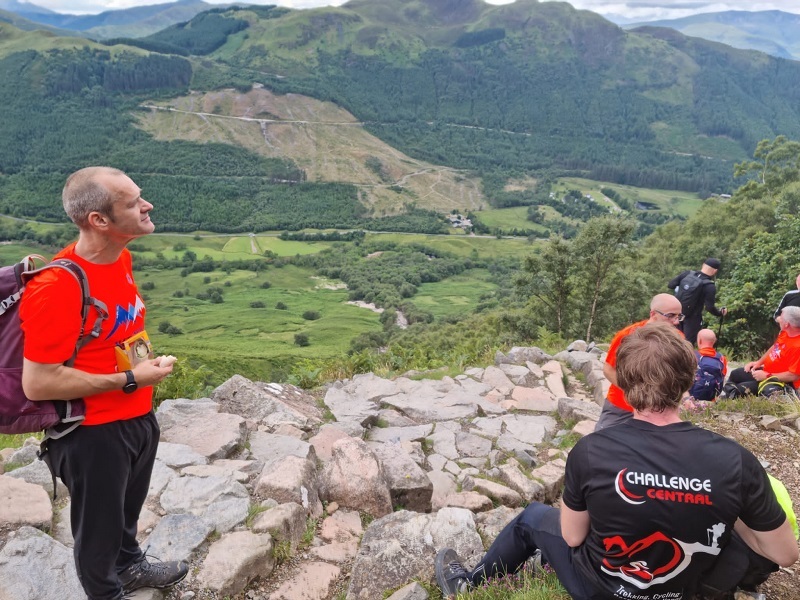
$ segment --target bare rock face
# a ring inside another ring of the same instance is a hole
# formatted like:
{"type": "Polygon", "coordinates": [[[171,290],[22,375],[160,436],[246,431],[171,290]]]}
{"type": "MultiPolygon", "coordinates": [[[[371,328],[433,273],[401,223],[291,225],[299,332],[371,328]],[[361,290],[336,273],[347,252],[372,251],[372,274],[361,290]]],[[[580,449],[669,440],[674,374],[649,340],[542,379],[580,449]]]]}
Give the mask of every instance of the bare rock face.
{"type": "Polygon", "coordinates": [[[257,577],[270,575],[275,565],[272,550],[273,546],[271,536],[267,534],[255,534],[248,531],[241,531],[227,534],[217,541],[213,543],[197,577],[198,582],[204,587],[213,590],[220,596],[236,595],[246,587],[248,583],[257,577]]]}
{"type": "Polygon", "coordinates": [[[234,375],[215,390],[212,395],[212,399],[219,404],[221,411],[240,415],[246,418],[258,421],[270,426],[291,425],[307,431],[321,422],[322,414],[314,398],[296,386],[285,384],[253,382],[239,375],[234,375]]]}
{"type": "Polygon", "coordinates": [[[388,485],[381,465],[362,440],[347,438],[339,440],[333,444],[331,460],[325,465],[320,480],[320,494],[322,499],[331,502],[337,502],[340,506],[364,511],[375,517],[385,516],[392,511],[391,499],[388,485]]]}
{"type": "Polygon", "coordinates": [[[47,598],[86,598],[75,571],[72,550],[56,541],[41,531],[28,526],[20,528],[0,551],[0,598],[11,600],[41,600],[47,598]]]}
{"type": "Polygon", "coordinates": [[[323,512],[317,489],[317,471],[315,463],[309,459],[290,455],[284,457],[282,461],[271,463],[265,467],[256,485],[256,492],[259,496],[272,498],[281,503],[293,502],[301,505],[309,515],[318,516],[323,512]]]}
{"type": "Polygon", "coordinates": [[[472,513],[464,509],[444,508],[434,514],[424,515],[407,511],[396,512],[375,521],[368,527],[362,539],[362,544],[353,566],[347,597],[359,600],[382,600],[384,590],[398,587],[415,578],[430,579],[433,575],[433,565],[436,552],[444,546],[453,547],[463,559],[474,556],[483,551],[482,543],[476,529],[472,513]]]}
{"type": "Polygon", "coordinates": [[[27,525],[34,527],[49,528],[53,517],[53,510],[47,491],[41,486],[7,475],[0,475],[0,527],[27,525]]]}
{"type": "Polygon", "coordinates": [[[424,472],[398,442],[397,443],[371,444],[370,449],[380,461],[390,493],[392,505],[419,512],[430,512],[433,489],[433,484],[424,472]]]}

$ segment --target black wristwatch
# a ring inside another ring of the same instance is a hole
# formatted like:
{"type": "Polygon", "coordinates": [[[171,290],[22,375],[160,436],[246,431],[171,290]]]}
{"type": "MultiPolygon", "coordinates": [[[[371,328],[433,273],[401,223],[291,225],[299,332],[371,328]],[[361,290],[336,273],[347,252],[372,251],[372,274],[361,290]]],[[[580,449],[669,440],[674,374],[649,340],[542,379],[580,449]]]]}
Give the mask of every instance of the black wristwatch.
{"type": "Polygon", "coordinates": [[[131,370],[127,370],[124,372],[128,381],[123,385],[122,390],[125,393],[132,393],[138,389],[138,385],[131,370]]]}

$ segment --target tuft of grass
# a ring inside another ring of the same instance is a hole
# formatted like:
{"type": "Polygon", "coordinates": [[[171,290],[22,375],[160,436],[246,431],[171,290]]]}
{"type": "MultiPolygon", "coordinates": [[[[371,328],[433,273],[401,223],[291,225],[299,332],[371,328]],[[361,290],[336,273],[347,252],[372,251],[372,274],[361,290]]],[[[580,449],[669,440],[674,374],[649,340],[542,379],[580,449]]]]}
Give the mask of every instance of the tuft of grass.
{"type": "Polygon", "coordinates": [[[363,529],[366,529],[374,520],[374,516],[370,514],[360,510],[359,516],[360,515],[361,524],[363,529]]]}
{"type": "Polygon", "coordinates": [[[244,523],[249,530],[251,528],[256,517],[263,512],[269,509],[263,505],[257,504],[251,504],[248,509],[248,513],[244,523]]]}
{"type": "Polygon", "coordinates": [[[576,433],[571,431],[562,437],[557,446],[560,449],[567,449],[571,448],[581,439],[580,435],[576,433]]]}
{"type": "Polygon", "coordinates": [[[272,555],[278,565],[282,564],[291,558],[292,553],[291,550],[291,543],[287,540],[283,540],[277,541],[273,544],[272,555]]]}
{"type": "Polygon", "coordinates": [[[457,599],[466,598],[473,600],[569,600],[570,596],[559,582],[553,571],[542,575],[535,575],[524,569],[523,571],[500,578],[491,580],[476,588],[467,595],[458,595],[457,599]]]}
{"type": "Polygon", "coordinates": [[[306,548],[311,545],[316,534],[318,520],[312,517],[308,517],[306,523],[306,528],[300,543],[300,548],[306,548]]]}
{"type": "Polygon", "coordinates": [[[11,434],[0,434],[0,449],[9,448],[21,448],[26,440],[31,437],[35,437],[40,440],[43,436],[42,432],[37,433],[21,434],[9,435],[11,434]]]}

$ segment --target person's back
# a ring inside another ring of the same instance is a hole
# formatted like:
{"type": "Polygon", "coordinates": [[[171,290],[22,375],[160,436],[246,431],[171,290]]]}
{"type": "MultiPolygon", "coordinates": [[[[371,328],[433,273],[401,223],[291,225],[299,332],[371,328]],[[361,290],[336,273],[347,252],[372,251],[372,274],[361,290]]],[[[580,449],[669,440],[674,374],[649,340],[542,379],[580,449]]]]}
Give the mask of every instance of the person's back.
{"type": "Polygon", "coordinates": [[[699,271],[683,271],[667,283],[669,289],[674,291],[675,295],[680,301],[685,318],[679,326],[685,337],[693,346],[696,342],[697,335],[702,326],[702,315],[704,307],[709,313],[720,318],[727,314],[727,308],[717,309],[716,304],[716,289],[713,279],[720,269],[721,263],[717,258],[707,258],[699,271]]]}
{"type": "MultiPolygon", "coordinates": [[[[569,491],[579,480],[584,487],[586,508],[592,516],[592,526],[585,543],[575,550],[574,557],[581,573],[592,581],[596,588],[608,592],[608,597],[634,597],[643,590],[666,597],[679,598],[695,585],[700,574],[708,569],[729,539],[738,515],[750,520],[750,509],[744,505],[744,499],[761,497],[770,486],[755,457],[732,441],[684,422],[660,426],[635,419],[583,438],[569,454],[575,468],[566,484],[569,491]],[[603,461],[591,460],[597,456],[605,457],[603,461]]],[[[766,519],[749,525],[766,529],[777,528],[786,517],[776,510],[766,519]]],[[[573,498],[565,496],[565,502],[575,502],[573,498]]]]}
{"type": "Polygon", "coordinates": [[[689,391],[689,395],[696,400],[713,401],[721,393],[727,371],[727,358],[715,349],[716,336],[711,329],[703,329],[698,332],[696,356],[698,364],[693,385],[689,391]]]}

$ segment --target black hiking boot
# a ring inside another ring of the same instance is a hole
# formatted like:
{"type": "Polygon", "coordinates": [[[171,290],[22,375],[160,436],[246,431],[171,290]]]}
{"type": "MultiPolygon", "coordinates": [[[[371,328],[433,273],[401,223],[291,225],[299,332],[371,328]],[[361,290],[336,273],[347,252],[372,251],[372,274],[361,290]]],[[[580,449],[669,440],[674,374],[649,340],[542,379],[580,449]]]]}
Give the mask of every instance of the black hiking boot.
{"type": "Polygon", "coordinates": [[[435,559],[435,573],[437,582],[445,599],[469,592],[473,586],[468,574],[461,563],[455,550],[451,548],[445,548],[439,551],[435,559]]]}
{"type": "Polygon", "coordinates": [[[185,561],[151,562],[143,555],[138,561],[134,563],[119,575],[125,594],[141,588],[147,587],[161,589],[171,587],[185,578],[188,572],[188,565],[185,561]]]}

